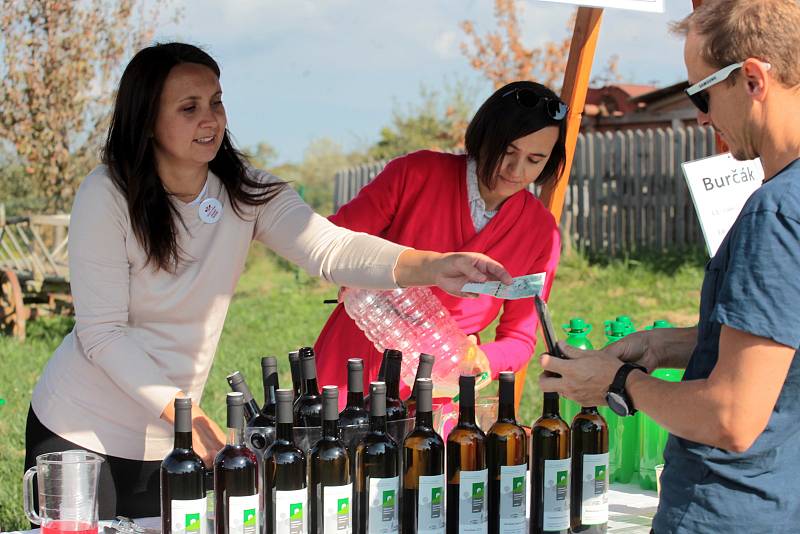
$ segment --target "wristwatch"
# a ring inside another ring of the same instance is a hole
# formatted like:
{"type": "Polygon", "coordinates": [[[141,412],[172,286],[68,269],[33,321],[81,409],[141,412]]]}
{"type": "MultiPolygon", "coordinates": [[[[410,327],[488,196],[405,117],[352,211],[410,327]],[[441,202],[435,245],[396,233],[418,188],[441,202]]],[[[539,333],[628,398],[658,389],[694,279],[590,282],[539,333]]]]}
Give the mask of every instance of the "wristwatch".
{"type": "Polygon", "coordinates": [[[618,415],[623,417],[635,414],[637,411],[634,407],[631,399],[626,390],[626,381],[629,374],[635,370],[639,370],[647,374],[647,369],[640,365],[632,363],[625,363],[620,367],[608,389],[606,396],[606,401],[610,409],[618,415]]]}

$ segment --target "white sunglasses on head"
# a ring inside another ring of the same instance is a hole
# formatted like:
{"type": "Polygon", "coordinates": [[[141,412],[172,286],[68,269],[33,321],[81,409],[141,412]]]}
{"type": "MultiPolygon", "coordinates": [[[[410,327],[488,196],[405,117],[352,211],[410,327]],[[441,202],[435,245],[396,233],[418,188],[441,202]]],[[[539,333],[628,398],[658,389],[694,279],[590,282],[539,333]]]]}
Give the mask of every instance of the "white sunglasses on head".
{"type": "MultiPolygon", "coordinates": [[[[706,89],[725,80],[736,70],[743,66],[745,62],[739,62],[727,66],[719,70],[697,83],[686,89],[685,92],[692,102],[702,113],[707,114],[709,111],[709,97],[706,89]]],[[[768,63],[764,62],[766,69],[769,70],[772,66],[768,63]]]]}

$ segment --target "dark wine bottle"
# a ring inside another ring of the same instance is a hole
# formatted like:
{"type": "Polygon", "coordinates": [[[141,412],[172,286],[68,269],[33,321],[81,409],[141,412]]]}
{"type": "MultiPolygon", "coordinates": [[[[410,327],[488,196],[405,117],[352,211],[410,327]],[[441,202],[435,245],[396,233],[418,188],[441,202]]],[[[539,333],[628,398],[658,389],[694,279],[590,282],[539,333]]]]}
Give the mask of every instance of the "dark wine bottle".
{"type": "Polygon", "coordinates": [[[475,532],[486,533],[488,528],[488,515],[486,496],[488,472],[486,466],[485,435],[475,422],[475,377],[463,375],[459,377],[459,414],[458,423],[449,434],[446,445],[447,457],[447,534],[459,534],[459,532],[475,532]]]}
{"type": "Polygon", "coordinates": [[[276,392],[277,400],[277,416],[276,439],[267,449],[265,456],[265,490],[267,501],[265,518],[267,534],[290,534],[307,532],[308,516],[308,490],[306,482],[306,456],[294,443],[293,432],[293,391],[288,389],[280,389],[276,392]]]}
{"type": "Polygon", "coordinates": [[[345,407],[339,415],[339,424],[340,428],[356,425],[364,425],[369,423],[369,414],[364,405],[363,380],[363,360],[356,358],[352,358],[348,360],[348,388],[347,403],[345,407]]]}
{"type": "Polygon", "coordinates": [[[160,472],[161,509],[162,532],[166,534],[179,533],[195,530],[198,534],[205,530],[206,516],[208,507],[204,489],[204,476],[205,470],[202,460],[194,451],[192,445],[192,420],[191,416],[192,402],[189,397],[174,399],[175,418],[174,423],[174,449],[162,460],[160,472]]]}
{"type": "Polygon", "coordinates": [[[322,405],[322,399],[320,395],[317,380],[316,361],[314,352],[311,347],[305,347],[300,349],[300,356],[303,380],[302,391],[300,396],[295,400],[294,407],[294,425],[300,427],[317,427],[321,426],[322,405]]]}
{"type": "MultiPolygon", "coordinates": [[[[396,351],[393,349],[385,349],[382,356],[377,377],[377,382],[381,382],[386,383],[386,372],[388,356],[396,351]]],[[[369,412],[370,406],[370,398],[369,391],[365,397],[365,407],[369,412]]]]}
{"type": "Polygon", "coordinates": [[[299,350],[293,351],[288,352],[289,358],[294,399],[299,398],[302,388],[302,370],[300,361],[299,350]]]}
{"type": "Polygon", "coordinates": [[[356,529],[357,534],[397,534],[399,530],[399,478],[400,474],[398,444],[386,433],[386,387],[384,382],[373,382],[370,386],[370,396],[372,400],[370,408],[370,429],[358,445],[356,451],[355,505],[356,529]]]}
{"type": "Polygon", "coordinates": [[[444,491],[445,487],[444,472],[444,441],[433,429],[432,396],[433,385],[430,378],[420,378],[415,381],[414,390],[417,394],[417,409],[415,427],[406,437],[403,444],[403,470],[402,529],[403,534],[415,534],[420,531],[429,534],[445,534],[444,491]]]}
{"type": "Polygon", "coordinates": [[[530,468],[531,490],[530,534],[550,533],[559,534],[567,534],[570,526],[570,429],[559,413],[559,396],[555,393],[544,393],[542,415],[534,424],[531,431],[531,451],[530,468]]]}
{"type": "Polygon", "coordinates": [[[323,412],[322,437],[309,452],[309,476],[310,532],[322,533],[352,532],[352,510],[353,488],[351,480],[350,460],[344,443],[340,440],[338,418],[338,388],[334,386],[323,386],[323,412]]]}
{"type": "Polygon", "coordinates": [[[278,368],[277,359],[273,356],[262,357],[261,363],[262,369],[262,376],[264,391],[264,403],[261,409],[261,414],[268,422],[271,427],[276,425],[277,409],[276,392],[279,387],[278,368]]]}
{"type": "Polygon", "coordinates": [[[250,427],[262,427],[269,426],[268,420],[261,415],[261,410],[253,396],[251,391],[246,381],[240,371],[235,371],[226,377],[231,389],[235,392],[243,393],[244,413],[247,425],[250,427]]]}
{"type": "Polygon", "coordinates": [[[402,353],[397,350],[386,349],[385,353],[386,365],[385,363],[386,389],[386,411],[387,421],[395,421],[405,419],[409,416],[405,403],[401,400],[399,391],[402,360],[402,353]]]}
{"type": "Polygon", "coordinates": [[[583,407],[573,420],[571,428],[572,448],[571,513],[571,531],[589,534],[603,534],[607,533],[608,511],[608,428],[606,422],[595,407],[583,407]]]}
{"type": "Polygon", "coordinates": [[[408,413],[408,417],[414,417],[416,412],[417,398],[417,381],[424,378],[431,379],[434,360],[432,355],[421,353],[420,355],[413,388],[409,397],[405,402],[408,413]]]}
{"type": "Polygon", "coordinates": [[[243,394],[239,392],[227,393],[227,420],[228,436],[227,445],[221,449],[215,458],[214,465],[215,509],[215,534],[260,534],[260,524],[259,468],[256,454],[244,444],[244,433],[243,394]]]}
{"type": "Polygon", "coordinates": [[[527,453],[527,442],[525,430],[515,420],[514,395],[515,376],[513,372],[500,372],[499,377],[499,401],[498,418],[487,433],[486,442],[488,473],[488,492],[489,532],[501,532],[505,534],[524,534],[526,529],[527,453]]]}

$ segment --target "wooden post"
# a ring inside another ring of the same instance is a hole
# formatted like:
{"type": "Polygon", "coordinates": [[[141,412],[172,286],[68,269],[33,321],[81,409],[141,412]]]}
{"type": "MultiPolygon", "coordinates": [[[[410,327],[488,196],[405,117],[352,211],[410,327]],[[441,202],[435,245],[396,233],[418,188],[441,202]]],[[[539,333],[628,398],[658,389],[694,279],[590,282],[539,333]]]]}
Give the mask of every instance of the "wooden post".
{"type": "MultiPolygon", "coordinates": [[[[570,108],[567,116],[566,145],[566,159],[564,167],[557,179],[542,190],[541,200],[554,216],[556,221],[560,221],[565,196],[574,156],[591,73],[603,10],[599,8],[580,7],[577,14],[562,90],[561,98],[570,108]]],[[[527,375],[527,366],[516,372],[515,403],[519,407],[527,375]]]]}

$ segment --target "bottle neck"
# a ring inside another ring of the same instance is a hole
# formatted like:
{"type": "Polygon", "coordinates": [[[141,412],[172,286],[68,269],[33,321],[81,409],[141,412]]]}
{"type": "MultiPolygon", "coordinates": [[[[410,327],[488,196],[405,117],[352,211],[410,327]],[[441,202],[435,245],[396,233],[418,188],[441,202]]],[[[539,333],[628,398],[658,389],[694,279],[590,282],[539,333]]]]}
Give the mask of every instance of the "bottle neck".
{"type": "Polygon", "coordinates": [[[388,379],[386,383],[386,394],[387,398],[399,399],[400,396],[399,391],[399,380],[388,379]]]}
{"type": "Polygon", "coordinates": [[[276,397],[276,393],[277,387],[276,380],[271,376],[265,381],[264,396],[264,406],[274,406],[277,402],[276,397]]]}
{"type": "Polygon", "coordinates": [[[348,391],[347,402],[347,407],[360,408],[364,408],[364,396],[363,392],[358,392],[348,391]]]}
{"type": "Polygon", "coordinates": [[[465,424],[475,426],[475,406],[466,406],[462,404],[459,408],[459,413],[458,424],[465,424]]]}
{"type": "Polygon", "coordinates": [[[279,440],[293,442],[293,423],[277,423],[276,428],[276,438],[279,440]]]}
{"type": "Polygon", "coordinates": [[[244,428],[232,428],[228,427],[227,443],[228,445],[237,446],[243,445],[244,441],[244,428]]]}
{"type": "Polygon", "coordinates": [[[560,415],[559,406],[559,395],[556,393],[544,393],[543,399],[542,414],[544,416],[556,416],[560,415]]]}
{"type": "Polygon", "coordinates": [[[381,432],[386,433],[386,416],[384,415],[382,416],[370,416],[370,430],[376,432],[381,432]]]}
{"type": "Polygon", "coordinates": [[[174,439],[174,449],[192,449],[192,432],[190,431],[188,432],[175,432],[174,439]]]}
{"type": "Polygon", "coordinates": [[[319,390],[316,376],[313,378],[305,379],[303,382],[302,394],[308,396],[319,396],[319,390]]]}
{"type": "Polygon", "coordinates": [[[323,420],[322,427],[322,433],[323,437],[331,438],[335,439],[339,439],[339,433],[338,418],[333,420],[323,420]]]}
{"type": "Polygon", "coordinates": [[[515,414],[515,408],[513,402],[503,402],[501,401],[499,405],[498,412],[498,420],[511,423],[516,423],[515,414]]]}
{"type": "Polygon", "coordinates": [[[433,417],[432,412],[417,412],[416,417],[415,426],[418,428],[422,428],[433,429],[433,417]]]}

